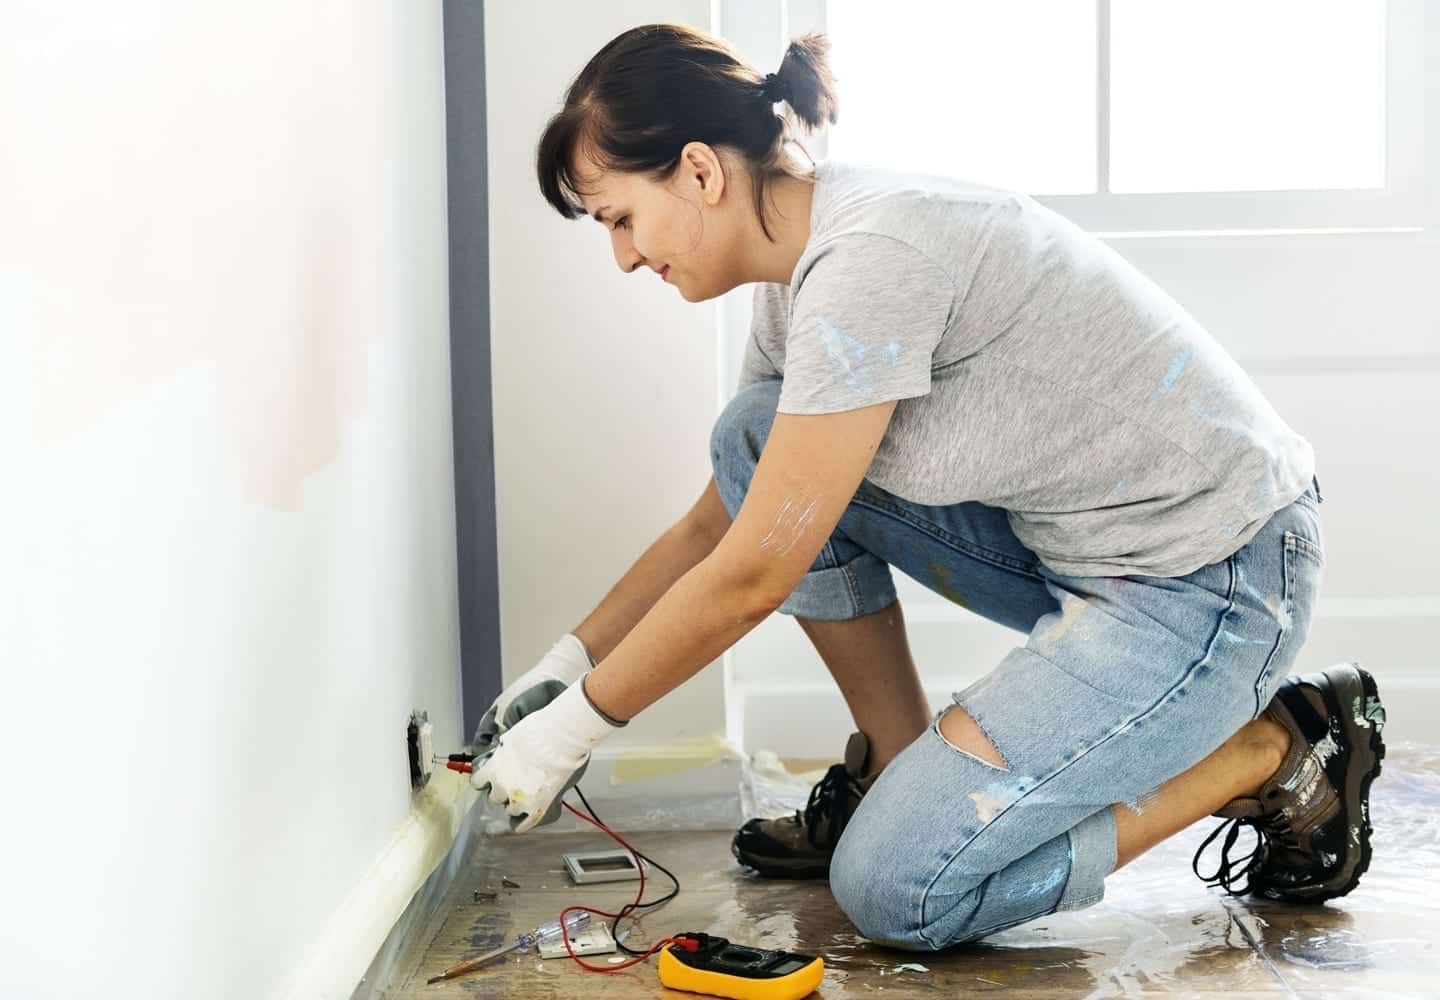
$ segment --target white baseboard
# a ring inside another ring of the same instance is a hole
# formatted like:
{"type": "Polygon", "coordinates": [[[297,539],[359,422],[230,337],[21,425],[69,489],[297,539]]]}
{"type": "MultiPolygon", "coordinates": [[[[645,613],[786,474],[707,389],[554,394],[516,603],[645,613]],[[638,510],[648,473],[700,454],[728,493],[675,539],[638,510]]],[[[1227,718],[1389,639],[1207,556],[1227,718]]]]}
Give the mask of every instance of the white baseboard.
{"type": "Polygon", "coordinates": [[[477,794],[464,777],[448,770],[436,771],[416,800],[411,812],[377,856],[366,873],[332,915],[317,940],[307,950],[305,960],[271,996],[276,1000],[343,1000],[349,998],[399,918],[435,868],[446,857],[477,794]]]}

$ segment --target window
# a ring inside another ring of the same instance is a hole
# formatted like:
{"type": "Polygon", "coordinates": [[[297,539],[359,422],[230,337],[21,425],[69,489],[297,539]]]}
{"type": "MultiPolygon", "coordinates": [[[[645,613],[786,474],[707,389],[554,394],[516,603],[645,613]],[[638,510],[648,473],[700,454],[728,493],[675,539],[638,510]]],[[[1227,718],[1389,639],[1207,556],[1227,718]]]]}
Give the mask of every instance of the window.
{"type": "Polygon", "coordinates": [[[1203,4],[1142,0],[1111,0],[1110,189],[1119,192],[1209,191],[1380,188],[1385,187],[1385,4],[1379,0],[1267,0],[1263,3],[1217,0],[1203,4]]]}
{"type": "Polygon", "coordinates": [[[1075,0],[991,0],[912,5],[856,0],[830,0],[827,13],[842,114],[831,134],[829,152],[837,158],[956,174],[970,180],[1039,193],[1087,193],[1096,190],[1096,25],[1093,5],[1075,0]]]}
{"type": "Polygon", "coordinates": [[[834,157],[947,174],[1026,191],[1093,230],[1302,228],[1388,228],[1418,225],[1422,202],[1423,0],[982,0],[827,0],[824,13],[841,100],[841,120],[833,129],[825,152],[834,157]]]}

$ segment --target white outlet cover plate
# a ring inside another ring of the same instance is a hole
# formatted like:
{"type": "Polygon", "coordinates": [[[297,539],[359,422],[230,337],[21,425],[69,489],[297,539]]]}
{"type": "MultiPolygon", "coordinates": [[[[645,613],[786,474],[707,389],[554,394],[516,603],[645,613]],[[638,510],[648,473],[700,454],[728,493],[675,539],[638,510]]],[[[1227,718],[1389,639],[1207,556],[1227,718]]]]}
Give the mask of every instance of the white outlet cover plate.
{"type": "MultiPolygon", "coordinates": [[[[615,941],[610,931],[608,923],[600,922],[590,924],[569,938],[574,954],[581,955],[607,954],[617,950],[615,941]]],[[[569,954],[562,939],[538,945],[538,951],[541,958],[568,958],[569,954]]]]}
{"type": "Polygon", "coordinates": [[[427,720],[420,722],[417,728],[417,742],[419,763],[422,779],[428,779],[434,768],[433,725],[427,720]]]}

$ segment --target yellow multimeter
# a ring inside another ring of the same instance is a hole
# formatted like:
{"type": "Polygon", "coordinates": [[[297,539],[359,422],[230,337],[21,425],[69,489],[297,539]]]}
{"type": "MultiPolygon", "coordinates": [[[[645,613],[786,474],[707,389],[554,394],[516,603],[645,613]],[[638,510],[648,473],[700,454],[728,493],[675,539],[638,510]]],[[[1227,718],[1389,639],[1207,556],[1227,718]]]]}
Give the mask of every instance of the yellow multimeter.
{"type": "Polygon", "coordinates": [[[674,941],[659,952],[658,971],[661,983],[668,988],[739,1000],[797,1000],[810,994],[819,986],[824,974],[823,960],[818,957],[732,944],[729,940],[696,931],[673,935],[674,941]]]}

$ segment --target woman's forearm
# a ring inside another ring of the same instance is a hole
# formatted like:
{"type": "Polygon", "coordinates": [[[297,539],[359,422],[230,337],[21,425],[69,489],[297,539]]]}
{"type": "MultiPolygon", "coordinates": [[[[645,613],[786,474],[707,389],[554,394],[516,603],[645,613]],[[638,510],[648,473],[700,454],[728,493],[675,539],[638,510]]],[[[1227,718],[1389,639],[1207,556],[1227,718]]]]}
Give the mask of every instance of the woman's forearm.
{"type": "Polygon", "coordinates": [[[775,610],[758,591],[728,570],[722,559],[707,557],[677,580],[605,658],[584,678],[585,690],[593,704],[613,720],[628,720],[711,663],[775,610]]]}
{"type": "Polygon", "coordinates": [[[721,535],[683,518],[655,541],[613,587],[590,615],[572,631],[585,645],[596,663],[607,657],[643,617],[676,581],[710,554],[721,535]]]}

